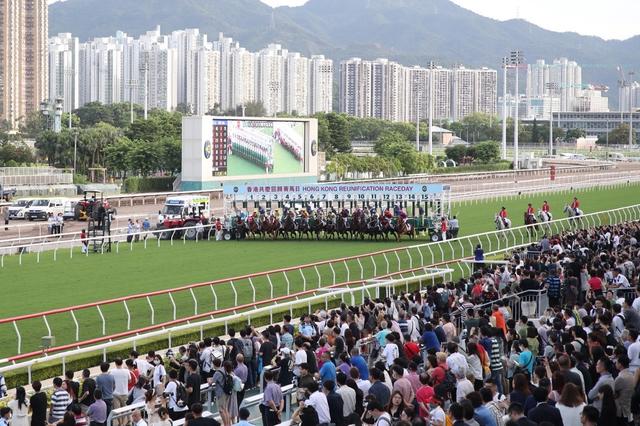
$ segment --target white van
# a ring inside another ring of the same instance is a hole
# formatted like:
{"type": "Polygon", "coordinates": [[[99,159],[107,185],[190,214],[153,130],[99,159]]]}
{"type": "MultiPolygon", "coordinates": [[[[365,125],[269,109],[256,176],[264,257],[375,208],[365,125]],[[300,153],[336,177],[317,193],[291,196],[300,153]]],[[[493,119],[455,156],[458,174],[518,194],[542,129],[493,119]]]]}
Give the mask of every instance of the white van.
{"type": "Polygon", "coordinates": [[[67,200],[64,198],[40,198],[34,199],[31,205],[28,209],[25,216],[29,220],[47,220],[50,213],[54,216],[60,214],[64,214],[64,205],[67,200]]]}
{"type": "Polygon", "coordinates": [[[22,199],[18,199],[13,202],[9,208],[9,219],[25,219],[25,215],[28,209],[33,201],[33,199],[28,199],[24,198],[22,199]]]}
{"type": "Polygon", "coordinates": [[[607,155],[607,159],[611,161],[615,161],[624,162],[629,161],[625,156],[624,154],[617,152],[609,152],[607,155]]]}

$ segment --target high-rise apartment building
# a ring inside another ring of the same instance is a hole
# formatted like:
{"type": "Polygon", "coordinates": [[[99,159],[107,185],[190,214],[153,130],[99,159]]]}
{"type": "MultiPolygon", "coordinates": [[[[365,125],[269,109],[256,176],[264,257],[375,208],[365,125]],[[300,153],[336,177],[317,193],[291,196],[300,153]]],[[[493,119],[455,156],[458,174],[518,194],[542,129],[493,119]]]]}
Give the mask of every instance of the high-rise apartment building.
{"type": "Polygon", "coordinates": [[[39,110],[41,101],[48,97],[48,14],[48,7],[47,0],[0,0],[0,119],[6,120],[12,128],[16,128],[19,124],[30,112],[39,110]]]}
{"type": "Polygon", "coordinates": [[[215,108],[215,106],[220,104],[220,54],[218,51],[207,49],[203,47],[199,49],[191,52],[191,56],[187,64],[187,96],[186,103],[191,107],[191,112],[197,115],[203,115],[215,108]]]}
{"type": "Polygon", "coordinates": [[[80,44],[78,38],[73,36],[69,33],[61,33],[49,39],[48,56],[48,69],[49,73],[48,80],[48,92],[50,97],[54,99],[58,98],[62,99],[63,111],[69,112],[79,107],[79,50],[80,44]]]}
{"type": "Polygon", "coordinates": [[[108,104],[122,102],[125,85],[123,77],[123,45],[116,37],[101,37],[80,45],[79,52],[79,90],[80,106],[93,101],[108,104]]]}
{"type": "Polygon", "coordinates": [[[582,79],[582,68],[577,63],[566,58],[560,58],[554,60],[552,64],[548,64],[542,59],[538,60],[533,64],[527,65],[527,77],[526,96],[530,99],[538,99],[546,97],[558,97],[560,100],[560,111],[573,111],[576,106],[576,100],[582,93],[583,88],[582,79]]]}
{"type": "Polygon", "coordinates": [[[454,69],[435,67],[431,69],[419,67],[406,67],[397,63],[383,59],[368,61],[355,57],[340,63],[340,111],[358,117],[372,117],[395,121],[409,121],[424,120],[428,118],[431,105],[431,93],[433,97],[433,119],[459,120],[475,112],[496,114],[497,82],[497,71],[485,68],[479,69],[468,69],[461,67],[454,69]]]}
{"type": "Polygon", "coordinates": [[[305,116],[309,114],[309,59],[302,56],[298,53],[289,53],[285,60],[285,74],[284,111],[289,114],[294,113],[305,116]]]}
{"type": "Polygon", "coordinates": [[[333,108],[333,61],[324,57],[323,55],[316,55],[311,57],[309,64],[310,68],[309,75],[309,82],[310,86],[309,93],[309,114],[313,115],[320,112],[330,112],[333,108]]]}

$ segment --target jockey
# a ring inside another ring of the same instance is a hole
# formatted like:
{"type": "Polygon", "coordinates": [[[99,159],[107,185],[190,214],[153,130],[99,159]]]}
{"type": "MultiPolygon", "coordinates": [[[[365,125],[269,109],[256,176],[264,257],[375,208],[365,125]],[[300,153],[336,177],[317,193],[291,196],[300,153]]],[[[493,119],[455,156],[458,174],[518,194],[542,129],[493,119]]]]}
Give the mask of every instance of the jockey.
{"type": "Polygon", "coordinates": [[[528,203],[528,206],[526,211],[527,215],[533,216],[535,212],[534,213],[534,208],[533,208],[531,203],[528,203]]]}
{"type": "Polygon", "coordinates": [[[577,197],[574,197],[574,198],[571,204],[571,207],[576,215],[580,214],[579,213],[580,203],[577,197]]]}
{"type": "Polygon", "coordinates": [[[387,208],[384,212],[384,216],[389,219],[393,218],[393,214],[391,210],[392,209],[387,208]]]}
{"type": "Polygon", "coordinates": [[[545,200],[543,203],[542,208],[541,206],[541,211],[548,214],[549,212],[550,214],[550,207],[547,201],[545,200]]]}
{"type": "Polygon", "coordinates": [[[507,226],[507,224],[506,219],[508,218],[508,214],[505,207],[503,206],[500,211],[499,214],[499,216],[502,220],[505,226],[507,226]]]}

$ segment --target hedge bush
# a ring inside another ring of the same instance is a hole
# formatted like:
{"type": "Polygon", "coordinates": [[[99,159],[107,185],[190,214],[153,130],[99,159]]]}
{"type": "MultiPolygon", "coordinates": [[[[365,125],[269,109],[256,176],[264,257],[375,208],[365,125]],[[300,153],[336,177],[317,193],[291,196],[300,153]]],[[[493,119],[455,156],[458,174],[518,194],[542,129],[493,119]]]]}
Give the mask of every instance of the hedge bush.
{"type": "Polygon", "coordinates": [[[173,184],[175,177],[170,176],[168,177],[130,177],[125,179],[123,186],[124,193],[139,193],[158,192],[173,191],[173,184]]]}
{"type": "Polygon", "coordinates": [[[486,164],[478,164],[464,165],[455,167],[451,167],[443,168],[441,167],[434,169],[433,174],[455,174],[459,173],[480,172],[503,171],[512,169],[512,161],[501,161],[496,163],[486,164]]]}

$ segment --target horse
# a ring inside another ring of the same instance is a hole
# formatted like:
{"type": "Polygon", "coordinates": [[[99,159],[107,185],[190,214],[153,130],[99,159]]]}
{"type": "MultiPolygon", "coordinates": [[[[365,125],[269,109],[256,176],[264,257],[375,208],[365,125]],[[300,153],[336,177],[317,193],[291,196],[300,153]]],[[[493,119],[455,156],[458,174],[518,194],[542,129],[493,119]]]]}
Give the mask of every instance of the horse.
{"type": "Polygon", "coordinates": [[[295,238],[297,233],[297,229],[293,213],[292,212],[286,216],[280,232],[284,237],[286,239],[295,238]]]}
{"type": "Polygon", "coordinates": [[[310,221],[308,217],[309,216],[303,216],[300,220],[300,222],[298,226],[298,238],[301,239],[303,235],[307,235],[307,239],[310,239],[312,235],[312,230],[310,225],[310,221]]]}
{"type": "Polygon", "coordinates": [[[378,240],[378,236],[382,236],[382,228],[379,219],[377,215],[372,215],[369,219],[366,225],[370,241],[372,239],[378,240]]]}
{"type": "Polygon", "coordinates": [[[497,214],[496,213],[494,221],[496,225],[496,229],[498,230],[502,230],[511,228],[511,223],[510,219],[506,218],[502,218],[497,214]]]}
{"type": "Polygon", "coordinates": [[[574,210],[570,205],[565,205],[563,212],[568,216],[566,217],[573,218],[578,216],[582,216],[584,214],[579,208],[574,210]],[[577,209],[577,213],[576,211],[577,209]]]}
{"type": "Polygon", "coordinates": [[[553,216],[552,216],[551,212],[545,212],[541,210],[538,210],[538,221],[544,224],[543,227],[548,229],[551,230],[550,222],[553,220],[553,216]]]}
{"type": "Polygon", "coordinates": [[[398,219],[397,227],[396,240],[397,242],[401,241],[401,237],[404,235],[408,235],[412,241],[416,236],[416,232],[414,227],[410,225],[404,217],[400,216],[398,219]]]}
{"type": "Polygon", "coordinates": [[[235,234],[236,240],[246,239],[245,238],[248,232],[248,229],[246,223],[238,216],[236,221],[235,224],[235,234]]]}
{"type": "Polygon", "coordinates": [[[337,228],[336,224],[335,217],[334,215],[329,215],[327,218],[323,228],[324,232],[325,239],[334,239],[336,234],[337,228]]]}
{"type": "Polygon", "coordinates": [[[338,237],[338,238],[345,239],[349,238],[350,232],[351,234],[350,227],[348,217],[341,215],[337,217],[336,226],[336,230],[338,237]]]}
{"type": "Polygon", "coordinates": [[[528,231],[532,234],[538,231],[538,227],[536,218],[534,214],[530,214],[526,212],[524,214],[524,224],[529,226],[527,227],[528,231]]]}
{"type": "Polygon", "coordinates": [[[263,233],[260,227],[260,225],[257,219],[258,218],[254,216],[250,216],[247,223],[248,230],[247,234],[254,239],[259,235],[262,237],[263,233]]]}
{"type": "Polygon", "coordinates": [[[323,220],[321,215],[319,215],[314,218],[311,219],[309,223],[310,229],[311,232],[316,235],[316,240],[319,240],[322,233],[325,228],[326,222],[323,220]]]}
{"type": "Polygon", "coordinates": [[[387,240],[389,239],[389,234],[391,233],[396,240],[398,237],[396,231],[391,221],[386,217],[384,215],[380,215],[379,222],[381,230],[381,235],[383,235],[386,241],[387,240]]]}

